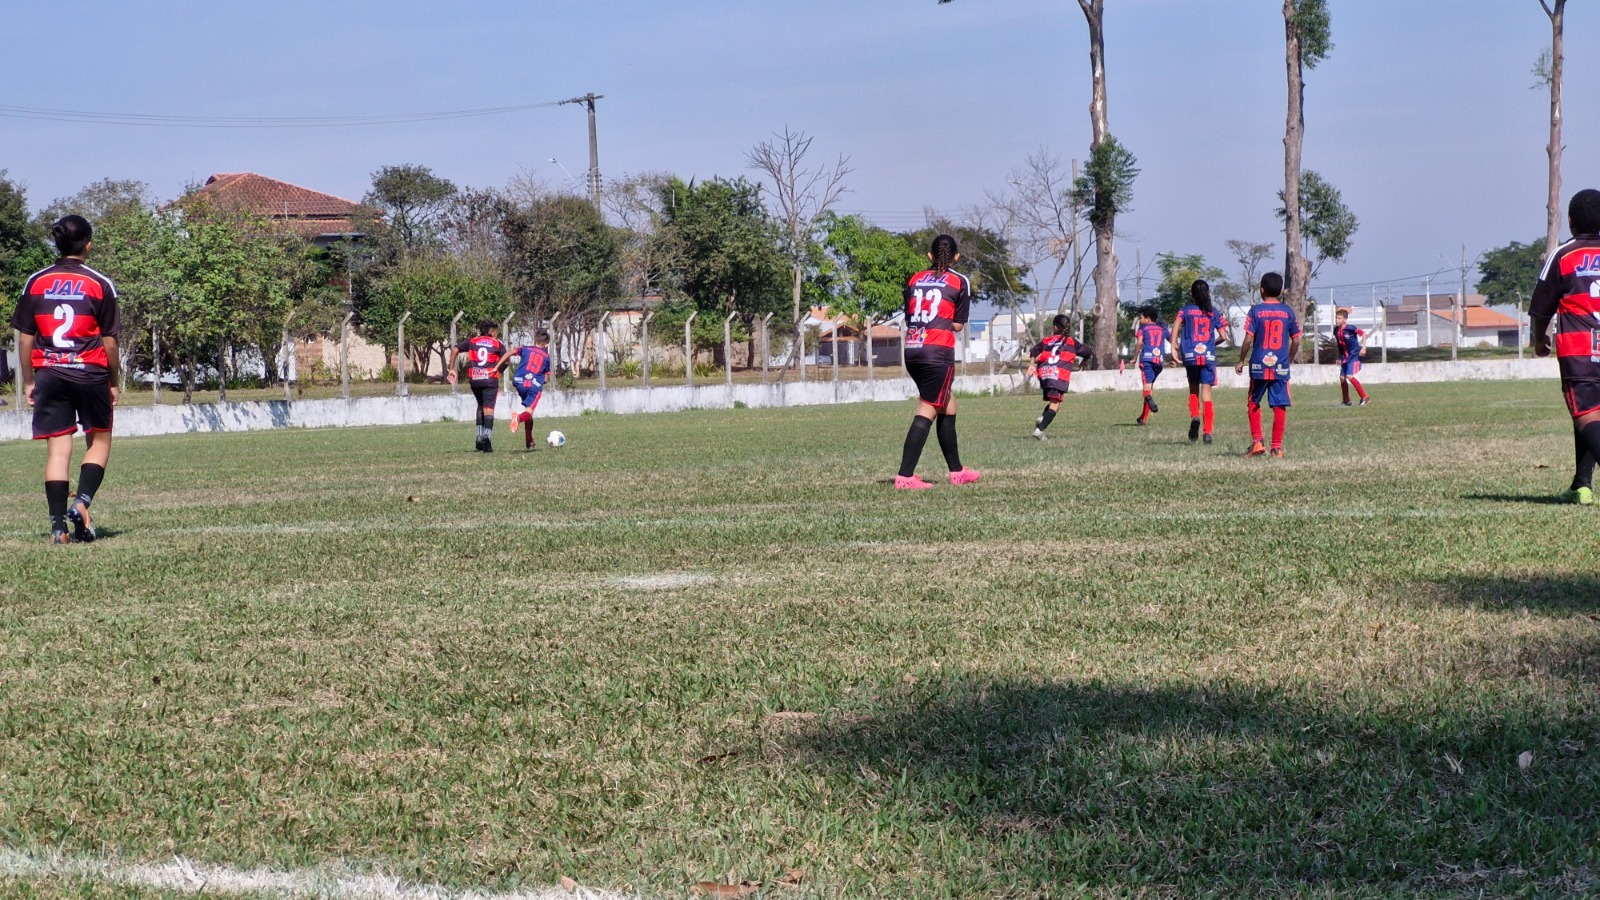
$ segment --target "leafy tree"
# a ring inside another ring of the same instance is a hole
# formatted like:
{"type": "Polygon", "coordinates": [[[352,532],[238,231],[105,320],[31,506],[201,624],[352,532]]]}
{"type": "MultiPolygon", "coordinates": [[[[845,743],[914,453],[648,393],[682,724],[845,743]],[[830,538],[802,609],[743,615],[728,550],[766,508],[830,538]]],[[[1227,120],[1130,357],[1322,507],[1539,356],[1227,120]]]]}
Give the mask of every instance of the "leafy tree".
{"type": "Polygon", "coordinates": [[[904,303],[903,288],[909,275],[925,266],[925,259],[903,239],[883,229],[870,225],[857,216],[829,215],[823,218],[823,266],[816,283],[825,291],[829,307],[853,317],[858,324],[887,317],[899,311],[904,303]]]}
{"type": "Polygon", "coordinates": [[[620,294],[621,278],[620,253],[616,231],[605,224],[600,211],[588,199],[569,195],[543,195],[508,207],[502,225],[505,242],[504,270],[509,281],[515,308],[538,321],[559,313],[557,332],[580,341],[592,330],[599,313],[610,307],[620,294]]]}
{"type": "MultiPolygon", "coordinates": [[[[1307,261],[1308,277],[1314,276],[1324,261],[1343,262],[1352,246],[1354,232],[1359,228],[1358,218],[1342,203],[1342,196],[1338,189],[1314,171],[1307,170],[1302,173],[1298,194],[1300,205],[1299,221],[1304,243],[1303,258],[1307,261]],[[1316,250],[1316,262],[1311,264],[1313,246],[1316,250]]],[[[1280,219],[1287,219],[1286,207],[1280,207],[1277,213],[1280,219]]],[[[1284,201],[1284,195],[1280,192],[1280,201],[1284,201]]]]}
{"type": "Polygon", "coordinates": [[[608,182],[603,197],[603,204],[611,219],[617,221],[624,296],[639,297],[662,292],[672,285],[682,262],[677,253],[678,246],[665,231],[666,217],[662,207],[663,197],[671,195],[664,189],[670,176],[659,173],[646,173],[608,182]]]}
{"type": "Polygon", "coordinates": [[[511,307],[509,288],[497,274],[470,270],[450,256],[435,254],[406,261],[383,272],[366,294],[359,310],[363,329],[370,340],[381,343],[392,356],[396,351],[397,326],[407,310],[413,314],[406,324],[407,354],[414,374],[426,373],[430,359],[437,358],[443,367],[448,353],[449,322],[461,310],[469,324],[487,318],[499,321],[511,307]]]}
{"type": "Polygon", "coordinates": [[[124,216],[141,212],[154,208],[155,201],[147,183],[131,179],[121,180],[106,178],[86,186],[70,197],[56,199],[39,213],[37,220],[41,227],[46,228],[64,215],[73,214],[84,216],[98,229],[124,216]]]}
{"type": "MultiPolygon", "coordinates": [[[[1284,216],[1286,244],[1285,300],[1303,320],[1310,302],[1309,291],[1312,269],[1310,261],[1301,255],[1305,243],[1300,212],[1307,208],[1300,197],[1304,133],[1304,71],[1313,68],[1331,52],[1331,21],[1325,0],[1283,0],[1282,14],[1285,24],[1288,83],[1288,107],[1285,137],[1285,189],[1281,195],[1286,210],[1294,210],[1297,214],[1284,216]]],[[[1302,358],[1309,352],[1305,343],[1301,349],[1302,358]]]]}
{"type": "Polygon", "coordinates": [[[24,281],[30,274],[48,265],[54,258],[54,254],[46,242],[46,234],[40,226],[29,218],[25,190],[8,178],[6,170],[0,168],[0,311],[8,322],[24,281]]]}
{"type": "Polygon", "coordinates": [[[436,230],[437,220],[448,202],[458,191],[454,184],[435,175],[430,168],[422,165],[383,166],[373,174],[372,188],[363,201],[384,211],[388,224],[404,253],[415,253],[433,244],[437,237],[436,230]]]}
{"type": "Polygon", "coordinates": [[[934,238],[941,233],[948,233],[957,240],[962,258],[956,268],[970,277],[975,298],[1003,306],[1014,306],[1032,291],[1027,284],[1028,270],[1014,258],[1010,243],[1002,233],[983,225],[936,220],[927,227],[902,234],[902,238],[917,255],[918,265],[905,273],[904,277],[927,265],[927,253],[934,238]]]}
{"type": "Polygon", "coordinates": [[[1481,276],[1475,289],[1491,304],[1507,304],[1524,302],[1531,296],[1545,258],[1542,241],[1536,240],[1525,243],[1513,241],[1504,246],[1487,251],[1481,257],[1478,267],[1481,276]]]}
{"type": "Polygon", "coordinates": [[[1155,303],[1158,308],[1161,321],[1170,322],[1180,308],[1191,301],[1190,287],[1195,280],[1203,279],[1212,284],[1222,283],[1226,276],[1222,269],[1207,263],[1201,254],[1177,254],[1169,252],[1158,254],[1156,264],[1162,276],[1156,292],[1155,303]]]}

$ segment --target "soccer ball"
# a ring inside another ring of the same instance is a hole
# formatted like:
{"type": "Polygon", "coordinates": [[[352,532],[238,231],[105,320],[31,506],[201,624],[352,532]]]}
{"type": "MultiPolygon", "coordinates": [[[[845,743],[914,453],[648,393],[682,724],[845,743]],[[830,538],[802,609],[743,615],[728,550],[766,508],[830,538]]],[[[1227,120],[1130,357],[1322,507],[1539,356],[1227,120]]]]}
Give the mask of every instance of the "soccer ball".
{"type": "Polygon", "coordinates": [[[567,441],[565,434],[560,431],[551,431],[547,436],[546,441],[549,446],[553,448],[558,448],[564,446],[567,441]]]}

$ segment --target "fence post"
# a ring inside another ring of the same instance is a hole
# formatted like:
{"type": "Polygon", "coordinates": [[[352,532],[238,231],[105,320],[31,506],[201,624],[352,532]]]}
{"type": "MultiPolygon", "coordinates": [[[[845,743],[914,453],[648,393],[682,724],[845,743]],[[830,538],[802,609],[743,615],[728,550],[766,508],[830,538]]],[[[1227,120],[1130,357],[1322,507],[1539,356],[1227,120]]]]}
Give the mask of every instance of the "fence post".
{"type": "Polygon", "coordinates": [[[688,317],[685,323],[684,339],[685,359],[685,369],[686,385],[693,386],[693,359],[691,325],[694,320],[698,315],[698,309],[688,317]]]}
{"type": "Polygon", "coordinates": [[[761,354],[762,384],[766,386],[769,382],[769,364],[770,350],[768,326],[773,313],[767,313],[761,321],[759,349],[761,354]]]}
{"type": "Polygon", "coordinates": [[[805,352],[805,343],[806,331],[803,317],[796,325],[796,334],[795,351],[797,355],[801,382],[805,383],[807,379],[807,372],[805,352]]]}
{"type": "Polygon", "coordinates": [[[610,311],[604,311],[599,315],[595,341],[595,349],[597,369],[599,381],[599,388],[602,392],[606,389],[605,337],[608,319],[610,315],[610,311]]]}
{"type": "MultiPolygon", "coordinates": [[[[160,387],[162,374],[161,367],[161,358],[158,334],[159,325],[158,321],[151,321],[151,334],[154,377],[152,384],[154,405],[160,405],[160,387]]],[[[19,399],[21,394],[20,358],[17,375],[16,373],[19,399]]]]}
{"type": "Polygon", "coordinates": [[[866,355],[867,375],[869,383],[875,381],[875,364],[872,331],[874,324],[874,318],[870,315],[865,318],[864,335],[864,345],[866,355]]]}
{"type": "MultiPolygon", "coordinates": [[[[22,409],[25,405],[23,401],[23,391],[22,370],[23,362],[21,355],[20,331],[13,330],[13,346],[17,348],[18,363],[13,373],[14,387],[18,409],[22,409]]],[[[155,326],[152,322],[152,337],[154,340],[155,326]]],[[[156,362],[158,373],[159,371],[159,361],[156,362]]]]}
{"type": "Polygon", "coordinates": [[[353,318],[354,312],[346,314],[341,324],[341,349],[340,362],[341,396],[347,401],[350,397],[348,357],[350,323],[353,318]]]}
{"type": "Polygon", "coordinates": [[[726,384],[731,388],[733,383],[732,370],[731,333],[731,322],[738,313],[729,313],[725,319],[723,328],[724,338],[725,376],[726,384]]]}
{"type": "Polygon", "coordinates": [[[230,342],[224,341],[220,349],[217,365],[219,380],[219,403],[227,403],[227,365],[230,352],[230,342]]]}
{"type": "Polygon", "coordinates": [[[650,373],[651,351],[649,336],[649,325],[657,311],[652,309],[642,318],[641,332],[642,378],[644,387],[650,388],[650,373]]]}
{"type": "Polygon", "coordinates": [[[900,360],[901,369],[905,371],[906,363],[906,337],[908,329],[908,321],[903,311],[900,315],[900,334],[899,338],[900,360]]]}
{"type": "Polygon", "coordinates": [[[282,345],[284,357],[281,361],[281,373],[284,384],[284,396],[285,402],[292,402],[292,391],[290,375],[291,367],[295,357],[290,326],[295,314],[295,310],[291,310],[285,320],[282,333],[282,345]]]}
{"type": "MultiPolygon", "coordinates": [[[[836,384],[839,380],[839,354],[840,348],[838,343],[839,337],[839,321],[836,317],[830,324],[831,348],[830,360],[832,381],[836,384]]],[[[820,344],[820,324],[819,326],[819,346],[820,344]]]]}
{"type": "MultiPolygon", "coordinates": [[[[450,350],[454,350],[457,346],[458,336],[457,329],[459,321],[465,315],[465,311],[458,311],[452,319],[450,323],[449,336],[449,346],[450,350]]],[[[448,376],[452,373],[446,372],[445,374],[450,385],[450,394],[457,394],[458,388],[457,380],[448,376]]],[[[447,354],[446,359],[449,358],[447,354]]]]}

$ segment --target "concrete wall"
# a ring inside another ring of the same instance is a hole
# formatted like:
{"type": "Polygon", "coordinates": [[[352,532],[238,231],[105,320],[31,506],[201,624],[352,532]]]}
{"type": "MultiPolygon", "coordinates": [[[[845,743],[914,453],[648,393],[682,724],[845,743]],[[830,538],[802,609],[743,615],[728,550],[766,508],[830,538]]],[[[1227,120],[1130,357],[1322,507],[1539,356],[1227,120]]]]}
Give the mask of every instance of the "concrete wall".
{"type": "MultiPolygon", "coordinates": [[[[334,427],[413,424],[442,421],[470,421],[474,415],[471,395],[464,390],[457,395],[365,398],[348,400],[280,401],[150,407],[133,405],[117,412],[116,431],[118,435],[135,436],[197,432],[242,431],[290,427],[334,427]]],[[[915,393],[913,383],[907,378],[884,378],[873,381],[815,381],[766,385],[722,384],[574,391],[547,390],[539,408],[540,419],[574,416],[590,410],[622,414],[678,411],[697,408],[731,408],[737,402],[749,407],[781,407],[863,402],[905,401],[915,393]]],[[[1554,359],[1537,359],[1515,360],[1371,364],[1360,373],[1364,385],[1472,380],[1548,379],[1554,392],[1558,372],[1554,359]]],[[[1079,372],[1073,377],[1073,392],[1140,389],[1137,369],[1079,372]]],[[[958,376],[954,389],[965,392],[1008,391],[1021,385],[1020,374],[958,376]]],[[[31,436],[29,411],[0,410],[0,440],[22,440],[31,436]]],[[[1321,385],[1338,383],[1338,367],[1304,365],[1295,368],[1294,384],[1321,385]]],[[[1179,391],[1186,386],[1182,370],[1168,370],[1157,384],[1158,390],[1179,391]]],[[[1227,368],[1218,369],[1218,387],[1245,387],[1248,379],[1227,368]]],[[[502,394],[497,416],[503,420],[511,414],[515,397],[502,394]]]]}

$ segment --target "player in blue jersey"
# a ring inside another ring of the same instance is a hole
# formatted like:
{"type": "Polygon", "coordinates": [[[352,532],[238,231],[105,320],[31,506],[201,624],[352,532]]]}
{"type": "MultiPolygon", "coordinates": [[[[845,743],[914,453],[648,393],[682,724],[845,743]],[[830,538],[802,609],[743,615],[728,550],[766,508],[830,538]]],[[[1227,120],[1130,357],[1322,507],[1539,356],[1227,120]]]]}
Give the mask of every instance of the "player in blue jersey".
{"type": "Polygon", "coordinates": [[[1348,323],[1349,308],[1339,308],[1336,312],[1334,339],[1338,350],[1340,366],[1340,382],[1342,394],[1342,405],[1351,406],[1350,389],[1353,386],[1359,398],[1359,406],[1367,406],[1370,399],[1357,378],[1366,349],[1362,341],[1366,332],[1348,323]]]}
{"type": "Polygon", "coordinates": [[[1154,383],[1161,373],[1170,347],[1170,333],[1165,325],[1158,323],[1159,314],[1154,306],[1144,306],[1139,311],[1139,325],[1136,331],[1139,365],[1143,391],[1143,402],[1141,412],[1136,421],[1137,425],[1144,426],[1150,414],[1158,412],[1158,407],[1152,396],[1154,383]]]}
{"type": "Polygon", "coordinates": [[[500,361],[496,371],[497,376],[508,368],[512,369],[512,386],[517,391],[523,410],[510,418],[509,429],[512,434],[516,433],[519,425],[523,426],[526,449],[532,451],[537,446],[533,438],[532,419],[551,369],[548,349],[550,338],[548,331],[537,331],[532,345],[524,345],[500,361]]]}
{"type": "Polygon", "coordinates": [[[1293,310],[1280,301],[1284,280],[1279,273],[1269,272],[1260,279],[1260,302],[1250,308],[1246,318],[1244,336],[1240,345],[1240,356],[1235,368],[1236,373],[1242,373],[1248,364],[1251,371],[1247,406],[1253,443],[1247,455],[1260,456],[1269,452],[1263,444],[1261,404],[1264,397],[1273,410],[1271,457],[1283,458],[1283,440],[1290,400],[1290,366],[1300,344],[1301,330],[1293,310]]]}
{"type": "Polygon", "coordinates": [[[1212,391],[1216,381],[1216,343],[1230,330],[1226,317],[1214,308],[1209,285],[1205,280],[1196,280],[1190,285],[1191,302],[1180,309],[1171,328],[1174,342],[1173,362],[1184,366],[1188,381],[1190,421],[1188,436],[1192,443],[1202,437],[1207,445],[1213,442],[1214,411],[1212,391]]]}

